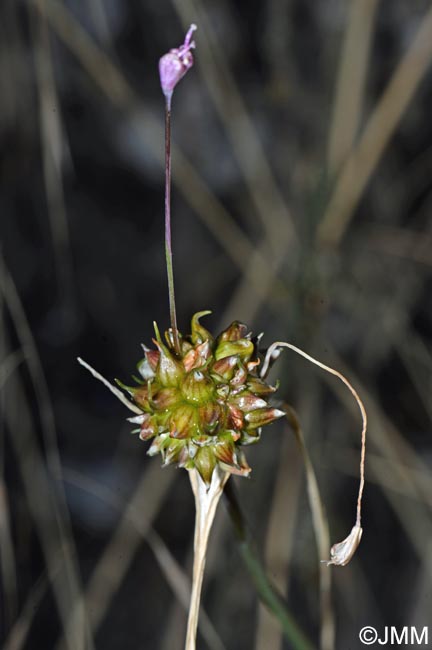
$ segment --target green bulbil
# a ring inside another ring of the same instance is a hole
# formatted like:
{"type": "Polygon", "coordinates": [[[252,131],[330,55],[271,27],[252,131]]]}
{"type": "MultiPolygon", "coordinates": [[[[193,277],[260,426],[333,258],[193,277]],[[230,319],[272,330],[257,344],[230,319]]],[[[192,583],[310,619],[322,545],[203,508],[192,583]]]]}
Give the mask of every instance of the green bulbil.
{"type": "Polygon", "coordinates": [[[192,317],[190,337],[179,336],[180,353],[175,352],[171,332],[165,333],[166,345],[162,340],[156,325],[155,351],[144,347],[145,357],[137,366],[142,379],[136,387],[126,387],[143,414],[129,419],[139,425],[140,439],[151,441],[149,455],[161,454],[164,466],[174,465],[188,469],[196,468],[206,484],[210,484],[213,471],[217,465],[226,471],[248,477],[251,470],[240,447],[256,442],[260,437],[262,427],[285,414],[281,411],[270,406],[265,399],[276,390],[259,377],[257,370],[259,363],[258,351],[245,326],[236,321],[215,339],[199,322],[200,317],[211,312],[199,312],[192,317]]]}

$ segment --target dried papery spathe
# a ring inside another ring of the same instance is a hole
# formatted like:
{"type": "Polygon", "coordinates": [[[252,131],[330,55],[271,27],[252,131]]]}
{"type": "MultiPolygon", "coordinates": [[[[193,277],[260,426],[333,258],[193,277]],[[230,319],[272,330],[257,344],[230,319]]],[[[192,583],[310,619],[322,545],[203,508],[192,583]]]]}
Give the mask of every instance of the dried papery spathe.
{"type": "Polygon", "coordinates": [[[334,544],[331,548],[329,561],[321,560],[328,565],[334,565],[345,566],[352,558],[361,540],[363,531],[361,525],[361,506],[365,480],[364,475],[367,423],[367,414],[364,405],[357,392],[343,374],[331,367],[324,364],[294,345],[286,342],[275,342],[267,350],[260,374],[260,378],[264,379],[267,375],[272,363],[277,357],[281,349],[286,348],[295,352],[315,365],[338,378],[350,391],[357,403],[362,419],[361,442],[360,469],[360,480],[357,501],[356,522],[349,535],[341,542],[334,544]]]}
{"type": "Polygon", "coordinates": [[[331,547],[330,554],[330,560],[326,561],[322,561],[328,565],[346,566],[350,562],[360,543],[363,531],[360,525],[356,524],[352,529],[350,534],[341,542],[335,544],[331,547]]]}

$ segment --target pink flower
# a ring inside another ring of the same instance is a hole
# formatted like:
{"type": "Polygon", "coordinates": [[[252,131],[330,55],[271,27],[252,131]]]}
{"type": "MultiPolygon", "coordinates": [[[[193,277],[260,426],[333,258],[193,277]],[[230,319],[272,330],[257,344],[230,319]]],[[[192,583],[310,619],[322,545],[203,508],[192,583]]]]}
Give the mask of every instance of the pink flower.
{"type": "Polygon", "coordinates": [[[186,73],[193,65],[194,61],[191,49],[195,48],[195,42],[191,40],[193,32],[197,29],[196,25],[192,24],[187,32],[184,43],[178,48],[171,49],[168,53],[161,57],[159,64],[159,71],[162,90],[167,100],[170,100],[173,91],[176,85],[186,73]]]}

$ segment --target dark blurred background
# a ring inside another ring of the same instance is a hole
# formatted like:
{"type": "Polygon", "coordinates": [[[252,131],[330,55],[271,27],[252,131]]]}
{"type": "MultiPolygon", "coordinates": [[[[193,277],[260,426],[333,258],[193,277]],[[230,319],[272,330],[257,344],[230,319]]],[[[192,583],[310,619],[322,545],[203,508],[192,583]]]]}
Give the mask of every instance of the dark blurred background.
{"type": "MultiPolygon", "coordinates": [[[[181,43],[189,23],[196,22],[196,64],[176,90],[173,105],[173,241],[179,327],[186,334],[194,311],[212,309],[204,324],[215,333],[237,318],[264,335],[263,344],[288,340],[344,372],[364,398],[370,421],[362,543],[350,566],[332,569],[331,607],[320,607],[319,563],[301,458],[291,432],[281,424],[271,425],[258,446],[247,450],[253,478],[233,479],[259,554],[298,623],[318,649],[358,649],[360,629],[432,625],[432,478],[431,474],[432,262],[432,11],[427,0],[279,0],[230,2],[226,0],[2,0],[0,11],[0,308],[1,467],[0,486],[1,641],[8,650],[88,649],[173,650],[183,647],[192,555],[194,508],[186,472],[159,468],[160,461],[146,456],[146,444],[131,435],[124,407],[75,362],[78,354],[109,378],[128,380],[141,356],[140,342],[151,343],[154,319],[164,330],[169,322],[163,243],[163,103],[157,71],[158,57],[181,43]]],[[[281,382],[278,395],[298,411],[326,509],[333,542],[344,538],[354,524],[361,426],[355,404],[340,382],[285,351],[271,374],[281,382]]],[[[225,508],[221,503],[210,545],[203,600],[205,611],[199,649],[278,650],[290,648],[274,618],[262,609],[240,556],[225,508]]]]}

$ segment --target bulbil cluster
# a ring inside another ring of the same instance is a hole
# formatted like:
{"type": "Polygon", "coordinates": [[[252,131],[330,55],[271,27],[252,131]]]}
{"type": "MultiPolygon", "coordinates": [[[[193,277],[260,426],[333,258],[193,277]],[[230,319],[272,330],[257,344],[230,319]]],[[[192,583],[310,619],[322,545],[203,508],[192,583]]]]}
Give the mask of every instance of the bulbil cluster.
{"type": "Polygon", "coordinates": [[[162,454],[164,465],[174,465],[188,469],[196,468],[206,484],[210,483],[214,468],[219,465],[223,470],[247,477],[251,470],[240,447],[257,442],[261,434],[261,428],[284,415],[283,411],[270,406],[266,399],[277,390],[258,376],[259,356],[257,342],[242,323],[234,322],[215,339],[200,323],[200,318],[211,312],[199,312],[192,317],[190,337],[180,336],[180,353],[176,353],[171,329],[166,332],[164,343],[155,324],[155,349],[144,348],[144,358],[137,366],[140,376],[135,387],[120,386],[127,390],[143,413],[129,420],[140,427],[135,430],[143,440],[152,440],[148,455],[162,454]]]}

